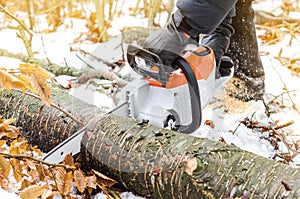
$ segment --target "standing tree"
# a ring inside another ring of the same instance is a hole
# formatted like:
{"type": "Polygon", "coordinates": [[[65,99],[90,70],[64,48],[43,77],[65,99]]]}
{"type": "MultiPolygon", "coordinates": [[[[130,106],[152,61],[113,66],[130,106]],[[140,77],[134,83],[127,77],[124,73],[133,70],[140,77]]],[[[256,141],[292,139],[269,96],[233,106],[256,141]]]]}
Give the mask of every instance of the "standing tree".
{"type": "MultiPolygon", "coordinates": [[[[235,30],[235,33],[232,38],[228,52],[229,57],[233,59],[235,66],[235,76],[244,82],[245,82],[245,92],[243,96],[243,100],[253,100],[261,99],[263,95],[264,91],[264,71],[263,66],[261,60],[259,56],[257,40],[254,19],[254,12],[251,5],[253,0],[239,0],[236,5],[236,15],[233,19],[232,23],[235,30]]],[[[242,97],[236,95],[237,98],[242,97]]]]}

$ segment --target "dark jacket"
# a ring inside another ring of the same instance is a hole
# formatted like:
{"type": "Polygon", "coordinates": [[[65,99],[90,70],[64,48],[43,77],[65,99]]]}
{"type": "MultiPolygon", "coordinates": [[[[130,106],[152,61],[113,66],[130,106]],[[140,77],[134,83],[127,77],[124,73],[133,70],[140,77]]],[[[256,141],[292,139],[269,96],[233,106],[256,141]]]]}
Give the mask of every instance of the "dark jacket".
{"type": "Polygon", "coordinates": [[[191,36],[195,38],[200,34],[208,34],[214,31],[221,23],[228,14],[234,15],[233,9],[237,1],[238,0],[178,0],[176,4],[177,8],[178,8],[174,14],[174,19],[177,27],[181,27],[183,31],[187,32],[191,36]]]}

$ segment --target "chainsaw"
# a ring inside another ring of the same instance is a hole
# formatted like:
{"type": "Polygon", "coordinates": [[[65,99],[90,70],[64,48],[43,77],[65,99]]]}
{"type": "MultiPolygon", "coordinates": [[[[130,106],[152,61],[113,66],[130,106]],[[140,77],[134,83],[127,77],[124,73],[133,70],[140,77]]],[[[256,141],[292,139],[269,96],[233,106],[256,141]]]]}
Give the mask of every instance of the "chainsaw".
{"type": "Polygon", "coordinates": [[[207,46],[197,46],[190,43],[185,49],[181,55],[169,66],[164,65],[159,56],[138,46],[133,45],[129,45],[127,51],[127,61],[134,71],[143,76],[133,81],[123,88],[117,98],[120,104],[126,101],[127,105],[117,110],[115,113],[124,116],[134,118],[141,121],[146,121],[150,124],[184,133],[191,133],[198,129],[201,124],[202,118],[202,111],[211,101],[215,90],[229,80],[233,74],[216,79],[216,70],[215,57],[213,51],[207,46]]]}
{"type": "MultiPolygon", "coordinates": [[[[188,45],[180,56],[169,66],[164,65],[163,62],[159,56],[149,51],[134,45],[129,45],[127,49],[127,60],[132,69],[141,76],[132,81],[123,88],[116,96],[118,103],[113,109],[103,115],[97,116],[101,117],[107,114],[115,114],[127,117],[131,117],[137,120],[161,127],[189,134],[198,129],[201,124],[202,118],[202,111],[212,100],[214,91],[229,80],[233,74],[233,68],[230,75],[216,79],[216,65],[214,54],[210,47],[204,46],[188,45]]],[[[57,163],[61,162],[66,154],[76,154],[80,152],[80,146],[82,135],[90,128],[88,124],[44,155],[43,160],[48,162],[57,163]]],[[[88,123],[98,122],[97,117],[95,120],[92,120],[88,123]]]]}

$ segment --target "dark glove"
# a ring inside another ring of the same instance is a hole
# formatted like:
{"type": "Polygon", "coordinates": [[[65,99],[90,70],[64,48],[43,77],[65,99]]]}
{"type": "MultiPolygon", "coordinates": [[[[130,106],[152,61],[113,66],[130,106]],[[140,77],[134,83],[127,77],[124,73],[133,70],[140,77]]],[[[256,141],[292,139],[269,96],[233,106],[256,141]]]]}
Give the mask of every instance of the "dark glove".
{"type": "Polygon", "coordinates": [[[144,43],[143,48],[158,55],[162,60],[165,65],[170,66],[171,66],[172,62],[178,57],[188,44],[192,43],[196,43],[195,41],[193,42],[192,39],[188,39],[182,32],[178,31],[177,27],[176,27],[173,19],[172,18],[168,25],[164,28],[162,28],[153,33],[148,37],[144,43]]]}

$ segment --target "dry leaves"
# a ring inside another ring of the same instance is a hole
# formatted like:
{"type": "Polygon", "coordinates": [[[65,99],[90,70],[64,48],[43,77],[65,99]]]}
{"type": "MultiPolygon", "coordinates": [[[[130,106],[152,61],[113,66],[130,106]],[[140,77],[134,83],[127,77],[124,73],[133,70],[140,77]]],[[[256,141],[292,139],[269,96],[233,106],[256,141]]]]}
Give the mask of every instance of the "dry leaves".
{"type": "Polygon", "coordinates": [[[1,155],[0,156],[0,171],[1,175],[2,175],[7,179],[8,179],[10,171],[10,166],[9,162],[7,162],[5,158],[1,155]]]}
{"type": "MultiPolygon", "coordinates": [[[[77,188],[80,193],[81,191],[81,193],[86,189],[87,185],[87,181],[84,174],[81,170],[78,170],[74,171],[74,180],[77,188]]],[[[94,182],[93,184],[95,184],[94,182]]]]}
{"type": "Polygon", "coordinates": [[[26,89],[26,87],[22,82],[21,80],[20,80],[16,77],[11,74],[5,69],[1,69],[0,72],[0,86],[8,91],[10,91],[12,89],[16,88],[21,89],[24,93],[26,89]]]}
{"type": "Polygon", "coordinates": [[[108,189],[117,182],[100,173],[93,170],[87,174],[80,169],[70,154],[66,156],[62,164],[52,165],[43,162],[39,159],[43,153],[35,147],[31,147],[26,140],[20,136],[17,128],[11,125],[15,121],[12,119],[0,119],[0,187],[10,192],[10,187],[13,187],[17,186],[19,190],[19,195],[21,199],[29,199],[40,198],[44,199],[53,197],[55,195],[60,195],[64,198],[75,198],[76,192],[71,190],[77,190],[84,198],[84,194],[90,195],[93,191],[99,187],[109,198],[108,189]]]}
{"type": "Polygon", "coordinates": [[[239,122],[244,125],[246,127],[253,130],[254,132],[258,132],[263,133],[260,139],[264,139],[268,141],[273,147],[276,152],[273,157],[273,159],[286,164],[287,164],[294,161],[292,160],[298,155],[299,155],[300,150],[298,150],[298,146],[297,142],[292,142],[287,139],[288,131],[286,128],[295,123],[294,122],[293,120],[292,120],[286,123],[280,124],[279,125],[279,121],[264,123],[257,121],[252,118],[247,117],[243,120],[239,122]],[[288,151],[284,153],[280,152],[279,147],[283,145],[281,144],[285,145],[285,146],[288,151]]]}
{"type": "Polygon", "coordinates": [[[17,70],[9,70],[4,68],[0,68],[0,86],[8,91],[12,89],[19,89],[23,91],[24,92],[27,90],[31,91],[31,92],[39,95],[43,103],[48,105],[51,103],[50,99],[51,93],[51,89],[48,87],[47,82],[48,79],[52,79],[52,75],[49,72],[38,65],[34,64],[20,64],[19,69],[17,70]]]}
{"type": "Polygon", "coordinates": [[[213,121],[211,120],[206,120],[204,124],[211,127],[213,130],[215,126],[215,125],[213,121]]]}
{"type": "MultiPolygon", "coordinates": [[[[278,44],[276,43],[282,42],[281,46],[287,45],[287,48],[283,47],[283,49],[289,51],[289,47],[291,47],[294,42],[298,42],[298,39],[300,31],[299,25],[300,21],[299,17],[294,18],[296,12],[299,14],[299,5],[295,6],[295,4],[290,1],[284,1],[280,7],[282,11],[276,16],[269,12],[261,11],[260,10],[255,12],[256,16],[256,21],[260,23],[256,27],[264,31],[263,33],[258,35],[262,42],[268,45],[278,44]]],[[[281,57],[282,49],[281,47],[278,57],[274,57],[279,60],[283,66],[285,66],[291,70],[295,75],[300,76],[300,64],[299,57],[297,53],[289,53],[285,55],[288,57],[281,57]]]]}
{"type": "Polygon", "coordinates": [[[58,190],[61,194],[65,196],[69,194],[72,187],[73,178],[73,174],[72,171],[68,171],[64,168],[61,167],[56,169],[55,178],[58,190]]]}
{"type": "Polygon", "coordinates": [[[97,184],[103,191],[106,195],[109,195],[107,189],[108,188],[112,186],[116,183],[116,181],[98,172],[94,170],[92,170],[92,173],[96,176],[97,184]]]}
{"type": "Polygon", "coordinates": [[[32,186],[27,187],[21,191],[19,195],[21,199],[34,199],[38,197],[42,196],[46,188],[44,184],[44,186],[34,185],[30,185],[32,186]]]}

